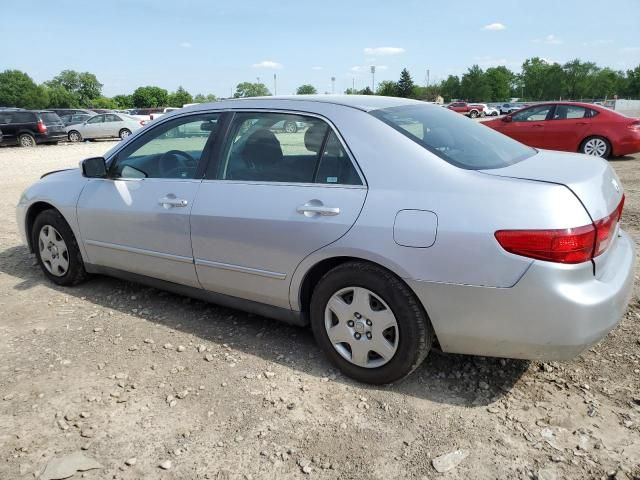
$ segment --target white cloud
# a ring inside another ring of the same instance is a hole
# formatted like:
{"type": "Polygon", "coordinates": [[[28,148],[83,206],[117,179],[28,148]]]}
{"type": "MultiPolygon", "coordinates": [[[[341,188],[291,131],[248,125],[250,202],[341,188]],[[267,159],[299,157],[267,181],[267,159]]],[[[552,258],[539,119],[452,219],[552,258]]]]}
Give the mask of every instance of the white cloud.
{"type": "Polygon", "coordinates": [[[276,69],[280,69],[284,66],[283,65],[277,62],[269,60],[265,60],[263,61],[252,65],[253,68],[257,68],[276,69]]]}
{"type": "Polygon", "coordinates": [[[385,56],[396,55],[404,53],[406,49],[399,47],[379,47],[371,48],[373,47],[364,48],[364,54],[371,56],[385,56]]]}
{"type": "Polygon", "coordinates": [[[550,34],[545,37],[541,39],[536,39],[535,38],[534,43],[541,43],[549,45],[556,45],[563,44],[564,42],[553,34],[550,34]]]}
{"type": "Polygon", "coordinates": [[[633,47],[623,47],[621,50],[626,53],[635,53],[640,52],[640,46],[635,46],[633,47]]]}
{"type": "Polygon", "coordinates": [[[179,44],[179,46],[182,48],[191,48],[192,46],[192,44],[191,43],[187,41],[184,41],[179,44]]]}
{"type": "Polygon", "coordinates": [[[482,28],[483,30],[494,31],[498,31],[505,30],[506,28],[505,24],[495,22],[497,23],[493,23],[486,25],[482,28]]]}
{"type": "Polygon", "coordinates": [[[323,70],[323,67],[321,66],[313,66],[312,68],[311,66],[312,70],[318,71],[323,70]]]}

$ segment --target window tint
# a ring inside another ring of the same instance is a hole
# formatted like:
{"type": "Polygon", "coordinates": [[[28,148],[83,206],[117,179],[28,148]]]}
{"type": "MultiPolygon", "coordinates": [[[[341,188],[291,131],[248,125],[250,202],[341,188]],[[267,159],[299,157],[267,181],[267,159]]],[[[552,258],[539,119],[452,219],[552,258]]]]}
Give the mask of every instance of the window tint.
{"type": "Polygon", "coordinates": [[[579,119],[589,117],[588,109],[580,106],[566,105],[557,105],[553,117],[554,120],[571,119],[579,119]]]}
{"type": "Polygon", "coordinates": [[[325,144],[318,168],[315,178],[315,183],[337,184],[350,185],[361,185],[362,182],[350,159],[339,140],[333,131],[330,131],[325,144]]]}
{"type": "Polygon", "coordinates": [[[512,116],[512,121],[515,122],[538,121],[542,121],[546,119],[550,111],[553,107],[553,105],[543,105],[539,106],[533,107],[514,113],[512,116]]]}
{"type": "Polygon", "coordinates": [[[40,116],[42,120],[45,125],[54,125],[62,123],[59,117],[56,113],[47,112],[45,112],[40,114],[40,116]]]}
{"type": "Polygon", "coordinates": [[[108,114],[106,115],[105,116],[105,121],[108,122],[118,122],[123,120],[115,114],[108,114]]]}
{"type": "Polygon", "coordinates": [[[30,112],[14,112],[12,115],[11,123],[15,124],[19,124],[36,122],[35,114],[30,112]]]}
{"type": "Polygon", "coordinates": [[[86,122],[90,124],[103,123],[104,121],[104,115],[98,115],[91,118],[86,122]]]}
{"type": "Polygon", "coordinates": [[[370,113],[434,154],[451,164],[466,169],[488,169],[505,167],[523,160],[535,154],[536,150],[526,146],[481,124],[446,109],[428,105],[414,105],[375,110],[370,113]]]}
{"type": "Polygon", "coordinates": [[[114,165],[111,169],[115,177],[122,178],[160,178],[191,179],[195,177],[197,166],[208,143],[215,140],[217,129],[217,124],[220,114],[216,113],[185,117],[157,126],[119,153],[114,165]]]}

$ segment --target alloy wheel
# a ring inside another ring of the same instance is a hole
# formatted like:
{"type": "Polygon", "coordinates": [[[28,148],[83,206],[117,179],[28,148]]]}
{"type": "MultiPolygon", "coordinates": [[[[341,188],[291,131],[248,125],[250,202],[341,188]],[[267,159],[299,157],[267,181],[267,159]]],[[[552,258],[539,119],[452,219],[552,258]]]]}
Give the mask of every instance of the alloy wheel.
{"type": "Polygon", "coordinates": [[[81,139],[80,135],[78,132],[72,131],[74,132],[69,133],[69,140],[72,142],[79,142],[81,139]]]}
{"type": "Polygon", "coordinates": [[[607,150],[607,144],[603,139],[599,138],[592,138],[585,143],[583,150],[585,154],[594,156],[603,157],[607,150]]]}
{"type": "Polygon", "coordinates": [[[341,289],[330,298],[325,309],[325,326],[328,337],[335,350],[345,359],[357,366],[367,368],[375,368],[385,365],[393,358],[398,348],[399,338],[398,324],[394,314],[389,306],[377,295],[366,288],[353,286],[341,289]]]}
{"type": "Polygon", "coordinates": [[[58,231],[50,225],[44,225],[41,229],[38,237],[39,249],[39,253],[42,263],[50,274],[60,277],[65,275],[69,268],[69,254],[67,246],[64,240],[58,231]]]}
{"type": "Polygon", "coordinates": [[[20,145],[23,147],[31,147],[35,146],[34,138],[29,135],[24,135],[20,137],[20,145]]]}

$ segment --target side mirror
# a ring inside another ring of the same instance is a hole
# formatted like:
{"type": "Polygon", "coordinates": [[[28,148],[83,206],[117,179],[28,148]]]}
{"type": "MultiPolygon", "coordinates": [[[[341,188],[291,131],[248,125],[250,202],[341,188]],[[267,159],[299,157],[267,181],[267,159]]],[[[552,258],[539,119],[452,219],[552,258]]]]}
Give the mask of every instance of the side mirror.
{"type": "Polygon", "coordinates": [[[89,178],[105,178],[107,175],[106,160],[102,157],[94,157],[83,160],[80,164],[83,176],[89,178]]]}
{"type": "Polygon", "coordinates": [[[503,123],[504,122],[508,122],[506,123],[512,122],[512,118],[511,115],[508,115],[502,118],[503,123]]]}

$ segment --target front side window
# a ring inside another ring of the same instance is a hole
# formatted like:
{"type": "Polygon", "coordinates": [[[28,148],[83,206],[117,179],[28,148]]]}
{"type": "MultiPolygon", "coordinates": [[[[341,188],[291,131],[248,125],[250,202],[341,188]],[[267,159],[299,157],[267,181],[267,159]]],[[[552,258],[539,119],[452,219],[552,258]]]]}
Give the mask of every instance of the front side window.
{"type": "Polygon", "coordinates": [[[533,107],[526,109],[517,112],[512,115],[512,122],[521,122],[542,121],[546,120],[549,114],[553,107],[553,105],[541,105],[539,106],[533,107]]]}
{"type": "Polygon", "coordinates": [[[224,150],[219,167],[217,178],[227,180],[296,183],[313,183],[359,185],[361,181],[350,159],[336,135],[325,121],[317,118],[302,115],[254,112],[236,114],[231,126],[228,144],[224,150]],[[295,129],[289,127],[295,124],[295,129]]]}
{"type": "Polygon", "coordinates": [[[371,114],[434,154],[451,164],[461,168],[474,170],[500,168],[517,163],[536,154],[536,150],[526,146],[488,127],[462,116],[438,107],[427,105],[412,105],[373,110],[371,114]]]}
{"type": "Polygon", "coordinates": [[[91,118],[87,121],[87,123],[92,124],[103,123],[104,121],[104,115],[98,115],[91,118]]]}
{"type": "Polygon", "coordinates": [[[118,154],[110,170],[115,178],[152,178],[191,179],[195,178],[197,168],[207,147],[215,141],[220,113],[211,113],[190,116],[176,119],[157,126],[135,141],[118,154]]]}

